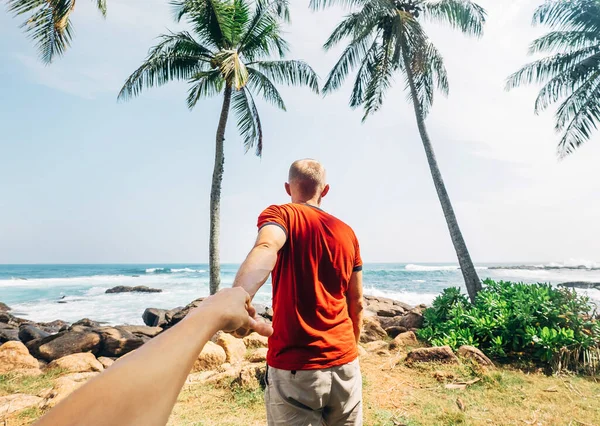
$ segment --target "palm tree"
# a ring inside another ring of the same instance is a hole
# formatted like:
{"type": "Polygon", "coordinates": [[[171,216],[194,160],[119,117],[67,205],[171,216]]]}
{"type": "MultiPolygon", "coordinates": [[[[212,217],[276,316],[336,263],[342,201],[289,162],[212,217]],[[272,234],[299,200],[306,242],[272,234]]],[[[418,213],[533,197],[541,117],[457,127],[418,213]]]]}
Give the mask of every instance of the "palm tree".
{"type": "Polygon", "coordinates": [[[318,79],[312,68],[303,61],[293,60],[266,60],[273,55],[282,59],[288,50],[287,43],[282,39],[279,20],[282,2],[266,3],[259,1],[251,8],[247,0],[184,0],[175,3],[176,21],[185,18],[193,30],[194,35],[184,31],[160,36],[160,43],[151,49],[146,60],[126,81],[119,95],[119,99],[127,99],[140,94],[142,89],[162,85],[174,80],[186,80],[190,86],[187,100],[188,108],[193,109],[200,99],[222,94],[223,100],[220,118],[216,134],[216,151],[210,199],[210,240],[209,245],[210,291],[213,295],[220,287],[219,239],[221,186],[224,170],[224,137],[231,104],[237,119],[237,124],[247,152],[253,147],[259,157],[263,152],[263,132],[253,93],[260,95],[267,101],[285,111],[285,104],[274,84],[306,85],[318,94],[318,79]]]}
{"type": "Polygon", "coordinates": [[[442,177],[425,124],[425,118],[432,104],[436,87],[445,96],[448,92],[448,80],[442,57],[425,32],[421,24],[423,20],[442,23],[472,36],[481,36],[486,12],[478,5],[466,0],[312,0],[311,6],[316,9],[335,4],[357,7],[357,11],[347,15],[331,34],[324,46],[327,50],[347,38],[351,40],[331,71],[323,88],[325,94],[338,89],[352,69],[358,68],[350,100],[351,108],[364,107],[364,120],[381,107],[386,90],[390,87],[393,73],[400,72],[406,80],[406,89],[413,104],[418,128],[425,150],[431,173],[457,255],[467,290],[472,301],[482,287],[461,232],[442,177]]]}
{"type": "Polygon", "coordinates": [[[529,83],[544,83],[535,103],[535,114],[539,113],[560,100],[566,97],[556,112],[556,131],[562,134],[558,147],[558,154],[561,158],[571,153],[590,138],[600,119],[600,0],[553,0],[545,3],[536,10],[533,19],[533,24],[548,25],[554,30],[530,44],[529,54],[547,53],[549,56],[526,65],[520,70],[510,76],[507,82],[507,90],[529,83]]]}
{"type": "MultiPolygon", "coordinates": [[[[73,29],[70,17],[76,5],[76,0],[7,0],[8,10],[17,16],[26,15],[28,19],[21,25],[36,43],[42,61],[47,64],[51,63],[56,56],[61,56],[70,45],[73,35],[73,29]]],[[[93,0],[103,17],[106,17],[106,0],[93,0]]]]}

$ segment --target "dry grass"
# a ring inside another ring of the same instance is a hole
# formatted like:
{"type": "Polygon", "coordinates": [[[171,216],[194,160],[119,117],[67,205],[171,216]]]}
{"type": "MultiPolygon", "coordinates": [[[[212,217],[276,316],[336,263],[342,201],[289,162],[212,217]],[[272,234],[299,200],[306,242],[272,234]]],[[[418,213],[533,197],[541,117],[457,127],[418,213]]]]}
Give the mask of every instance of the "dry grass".
{"type": "MultiPolygon", "coordinates": [[[[403,362],[403,354],[393,354],[389,357],[370,355],[361,359],[364,382],[364,402],[365,424],[370,426],[427,425],[547,425],[600,426],[600,384],[596,379],[573,376],[547,376],[541,373],[526,373],[508,368],[486,371],[469,364],[454,366],[423,364],[408,368],[403,362]],[[477,378],[481,380],[463,390],[449,390],[444,386],[448,383],[465,382],[477,378]]],[[[182,391],[169,422],[169,426],[256,426],[267,424],[262,392],[197,384],[191,384],[182,391]]],[[[49,386],[53,377],[23,378],[0,376],[0,396],[15,391],[30,393],[49,386]]],[[[42,414],[38,409],[30,409],[11,417],[7,420],[10,426],[28,425],[42,414]]]]}

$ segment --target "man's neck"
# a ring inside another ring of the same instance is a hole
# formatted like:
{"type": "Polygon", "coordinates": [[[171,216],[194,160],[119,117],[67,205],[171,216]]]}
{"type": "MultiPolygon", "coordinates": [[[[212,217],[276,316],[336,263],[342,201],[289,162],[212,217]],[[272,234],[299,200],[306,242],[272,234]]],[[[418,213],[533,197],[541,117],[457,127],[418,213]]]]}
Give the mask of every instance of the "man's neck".
{"type": "Polygon", "coordinates": [[[318,199],[311,199],[307,200],[299,199],[292,199],[292,203],[299,204],[303,204],[319,208],[321,207],[321,204],[318,199]]]}

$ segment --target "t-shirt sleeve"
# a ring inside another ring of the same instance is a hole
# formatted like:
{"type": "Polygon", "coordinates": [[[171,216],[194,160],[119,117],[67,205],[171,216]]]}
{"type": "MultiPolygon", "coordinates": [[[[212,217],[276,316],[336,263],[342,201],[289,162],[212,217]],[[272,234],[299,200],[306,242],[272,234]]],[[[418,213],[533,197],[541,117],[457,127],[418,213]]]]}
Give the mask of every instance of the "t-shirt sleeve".
{"type": "Polygon", "coordinates": [[[360,248],[357,238],[354,235],[355,245],[355,257],[353,271],[354,272],[362,271],[363,267],[363,262],[361,257],[360,248]]]}
{"type": "Polygon", "coordinates": [[[285,215],[280,206],[272,205],[263,211],[259,216],[257,225],[259,230],[268,225],[274,225],[280,227],[285,233],[287,238],[288,234],[288,226],[285,215]]]}

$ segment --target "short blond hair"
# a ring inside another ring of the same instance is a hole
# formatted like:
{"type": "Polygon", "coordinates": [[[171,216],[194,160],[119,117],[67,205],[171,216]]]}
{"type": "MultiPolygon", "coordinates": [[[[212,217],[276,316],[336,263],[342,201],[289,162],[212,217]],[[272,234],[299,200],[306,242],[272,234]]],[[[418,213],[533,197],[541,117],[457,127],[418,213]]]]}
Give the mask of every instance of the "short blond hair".
{"type": "Polygon", "coordinates": [[[291,166],[289,172],[289,183],[292,184],[298,185],[298,188],[304,197],[312,198],[321,190],[326,186],[326,171],[322,164],[316,160],[312,159],[302,159],[294,162],[291,166]]]}

